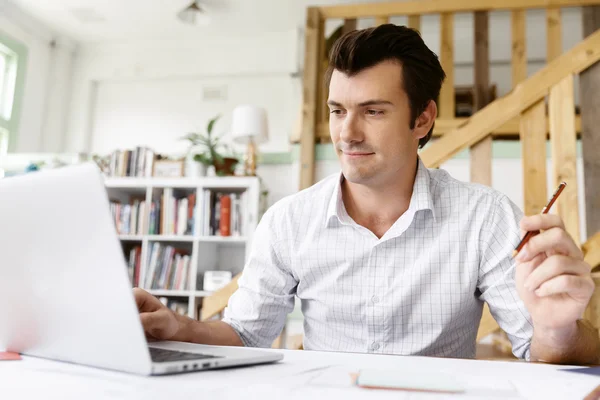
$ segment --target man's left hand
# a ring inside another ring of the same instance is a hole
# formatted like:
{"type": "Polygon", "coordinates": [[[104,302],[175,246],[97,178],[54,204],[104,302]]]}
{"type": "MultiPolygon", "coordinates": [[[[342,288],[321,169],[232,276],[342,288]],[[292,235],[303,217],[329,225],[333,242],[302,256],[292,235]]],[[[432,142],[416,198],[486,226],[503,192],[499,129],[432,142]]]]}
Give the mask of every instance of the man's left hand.
{"type": "Polygon", "coordinates": [[[535,330],[551,333],[557,338],[572,333],[576,326],[576,321],[582,317],[592,295],[595,286],[591,276],[591,266],[583,261],[583,254],[572,238],[565,230],[563,222],[557,215],[541,214],[523,218],[520,225],[523,231],[537,231],[541,232],[530,239],[516,257],[516,283],[518,292],[532,318],[535,330]]]}

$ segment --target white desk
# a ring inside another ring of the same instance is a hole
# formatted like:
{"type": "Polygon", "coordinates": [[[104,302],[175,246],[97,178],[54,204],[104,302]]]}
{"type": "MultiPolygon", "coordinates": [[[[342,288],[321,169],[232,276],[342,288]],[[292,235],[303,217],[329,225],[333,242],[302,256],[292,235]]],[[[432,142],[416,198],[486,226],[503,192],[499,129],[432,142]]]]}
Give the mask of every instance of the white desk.
{"type": "Polygon", "coordinates": [[[213,371],[208,371],[160,377],[142,377],[28,357],[21,361],[0,362],[0,398],[5,399],[158,399],[170,400],[207,399],[298,399],[305,400],[328,399],[402,399],[463,397],[471,399],[481,398],[502,399],[581,399],[600,384],[600,377],[561,371],[564,367],[516,362],[501,362],[355,354],[284,350],[285,359],[277,364],[213,371]],[[351,385],[349,374],[362,368],[380,368],[450,374],[468,382],[467,394],[460,396],[363,389],[351,385]]]}

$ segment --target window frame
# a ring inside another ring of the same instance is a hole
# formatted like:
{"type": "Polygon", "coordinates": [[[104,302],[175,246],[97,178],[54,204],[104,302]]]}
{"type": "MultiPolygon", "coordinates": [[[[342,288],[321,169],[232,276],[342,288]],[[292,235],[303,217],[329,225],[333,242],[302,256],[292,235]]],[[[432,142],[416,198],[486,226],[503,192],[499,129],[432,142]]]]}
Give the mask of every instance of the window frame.
{"type": "MultiPolygon", "coordinates": [[[[14,87],[10,117],[7,119],[0,113],[0,127],[8,132],[8,142],[7,151],[10,153],[16,150],[17,139],[19,131],[19,126],[21,115],[25,83],[25,74],[28,54],[27,47],[22,43],[13,38],[0,29],[0,46],[8,55],[16,58],[16,74],[14,81],[14,87]]],[[[0,142],[0,152],[5,145],[0,142]]],[[[2,92],[0,95],[4,95],[2,92]]]]}

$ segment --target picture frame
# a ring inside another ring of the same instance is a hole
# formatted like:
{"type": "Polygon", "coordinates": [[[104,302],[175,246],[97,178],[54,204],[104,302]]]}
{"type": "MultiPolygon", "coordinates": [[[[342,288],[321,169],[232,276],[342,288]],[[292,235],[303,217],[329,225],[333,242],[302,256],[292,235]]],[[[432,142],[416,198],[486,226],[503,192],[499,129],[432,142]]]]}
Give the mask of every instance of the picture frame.
{"type": "Polygon", "coordinates": [[[172,178],[178,178],[184,176],[184,160],[171,160],[164,159],[160,160],[155,160],[153,168],[153,177],[172,178]]]}

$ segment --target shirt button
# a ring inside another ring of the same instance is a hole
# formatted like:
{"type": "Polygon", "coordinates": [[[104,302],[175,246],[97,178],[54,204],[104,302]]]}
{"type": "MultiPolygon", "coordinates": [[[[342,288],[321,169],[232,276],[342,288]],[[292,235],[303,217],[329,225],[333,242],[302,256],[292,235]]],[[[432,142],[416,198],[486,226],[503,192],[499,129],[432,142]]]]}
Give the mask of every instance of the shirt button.
{"type": "Polygon", "coordinates": [[[374,295],[371,300],[372,300],[373,303],[378,303],[380,299],[379,298],[377,295],[374,295]]]}
{"type": "Polygon", "coordinates": [[[375,341],[372,345],[372,349],[374,350],[378,350],[380,348],[380,344],[376,342],[375,341]]]}

